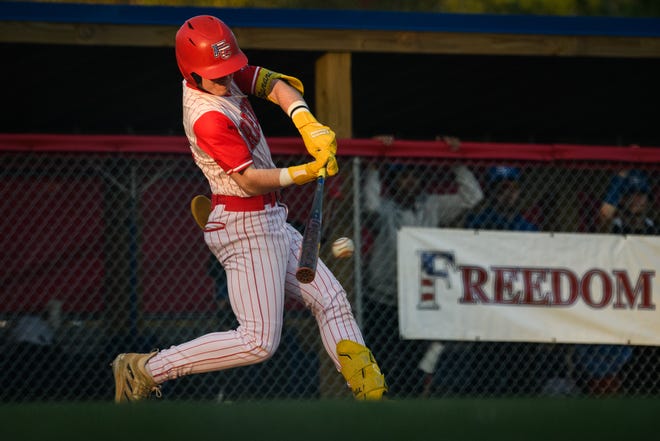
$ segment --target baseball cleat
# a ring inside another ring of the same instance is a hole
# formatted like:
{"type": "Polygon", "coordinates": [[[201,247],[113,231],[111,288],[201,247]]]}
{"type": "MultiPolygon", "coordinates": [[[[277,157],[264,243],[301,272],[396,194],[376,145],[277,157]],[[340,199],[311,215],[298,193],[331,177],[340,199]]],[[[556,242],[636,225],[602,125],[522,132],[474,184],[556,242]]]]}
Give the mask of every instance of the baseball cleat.
{"type": "Polygon", "coordinates": [[[115,384],[115,402],[118,403],[138,401],[149,398],[152,392],[159,398],[162,396],[160,387],[146,371],[146,363],[158,352],[157,350],[147,354],[135,353],[129,353],[119,354],[111,364],[114,376],[115,384]]]}
{"type": "Polygon", "coordinates": [[[383,399],[383,395],[388,389],[385,379],[371,351],[363,345],[347,340],[342,340],[337,345],[337,352],[341,367],[341,372],[352,390],[356,399],[361,400],[379,400],[383,399]]]}

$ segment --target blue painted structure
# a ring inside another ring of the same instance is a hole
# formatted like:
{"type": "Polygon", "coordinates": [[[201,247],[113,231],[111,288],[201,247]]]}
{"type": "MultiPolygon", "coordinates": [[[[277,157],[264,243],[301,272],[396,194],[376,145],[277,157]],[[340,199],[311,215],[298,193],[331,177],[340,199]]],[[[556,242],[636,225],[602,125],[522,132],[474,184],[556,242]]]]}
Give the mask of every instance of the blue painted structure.
{"type": "Polygon", "coordinates": [[[416,12],[301,9],[231,8],[118,5],[93,5],[87,4],[3,2],[0,6],[0,21],[50,22],[55,23],[85,23],[139,25],[160,25],[177,26],[188,17],[201,14],[219,15],[229,26],[238,27],[343,30],[362,30],[504,34],[634,37],[660,37],[660,18],[515,15],[424,13],[416,12]]]}

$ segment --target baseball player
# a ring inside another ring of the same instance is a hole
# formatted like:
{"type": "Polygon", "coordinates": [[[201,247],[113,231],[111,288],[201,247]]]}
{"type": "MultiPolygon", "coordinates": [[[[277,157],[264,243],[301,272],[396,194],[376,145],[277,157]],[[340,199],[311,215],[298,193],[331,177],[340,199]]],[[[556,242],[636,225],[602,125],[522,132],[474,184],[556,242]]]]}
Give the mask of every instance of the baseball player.
{"type": "Polygon", "coordinates": [[[112,363],[116,390],[115,402],[134,401],[161,395],[160,383],[186,375],[222,370],[262,362],[273,356],[279,344],[282,330],[285,295],[297,298],[309,308],[317,320],[323,345],[357,399],[379,400],[387,390],[386,382],[370,350],[366,347],[343,288],[323,262],[318,262],[316,278],[311,284],[301,284],[295,276],[302,236],[286,221],[287,209],[279,200],[278,190],[293,184],[302,185],[314,180],[321,169],[326,166],[328,177],[338,173],[335,132],[316,120],[303,98],[303,85],[298,79],[249,64],[229,27],[215,16],[201,15],[188,19],[178,30],[175,43],[176,59],[183,78],[183,124],[194,160],[207,178],[212,194],[212,208],[204,232],[205,242],[226,271],[230,302],[239,326],[234,330],[212,333],[159,351],[119,354],[112,363]],[[278,104],[292,119],[314,161],[285,168],[276,168],[260,126],[247,98],[248,93],[278,104]]]}

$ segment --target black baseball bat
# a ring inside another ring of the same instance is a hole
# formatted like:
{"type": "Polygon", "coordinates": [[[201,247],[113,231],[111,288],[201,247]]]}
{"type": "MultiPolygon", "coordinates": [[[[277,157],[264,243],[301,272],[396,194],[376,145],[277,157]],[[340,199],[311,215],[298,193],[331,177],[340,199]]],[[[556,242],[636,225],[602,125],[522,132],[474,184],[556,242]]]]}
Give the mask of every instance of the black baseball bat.
{"type": "Polygon", "coordinates": [[[316,187],[311,210],[305,226],[302,243],[296,275],[297,280],[303,283],[310,283],[315,279],[320,244],[322,227],[324,187],[326,175],[326,171],[324,167],[319,172],[316,182],[316,187]]]}

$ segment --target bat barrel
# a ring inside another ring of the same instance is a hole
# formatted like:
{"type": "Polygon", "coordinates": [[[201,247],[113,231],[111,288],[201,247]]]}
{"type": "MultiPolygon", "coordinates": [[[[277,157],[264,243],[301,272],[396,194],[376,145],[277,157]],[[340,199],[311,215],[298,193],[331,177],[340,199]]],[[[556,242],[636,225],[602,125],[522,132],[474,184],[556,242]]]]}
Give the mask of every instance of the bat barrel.
{"type": "Polygon", "coordinates": [[[325,178],[325,168],[319,174],[315,193],[310,214],[305,226],[296,277],[301,283],[311,283],[315,277],[321,238],[322,218],[323,194],[325,178]]]}

